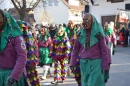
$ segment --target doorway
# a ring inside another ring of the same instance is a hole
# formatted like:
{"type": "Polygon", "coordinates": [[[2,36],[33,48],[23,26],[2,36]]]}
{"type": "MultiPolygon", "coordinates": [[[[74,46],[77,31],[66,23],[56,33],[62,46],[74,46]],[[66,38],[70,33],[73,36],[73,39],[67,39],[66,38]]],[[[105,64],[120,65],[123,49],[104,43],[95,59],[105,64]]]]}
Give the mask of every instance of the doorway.
{"type": "MultiPolygon", "coordinates": [[[[101,16],[102,26],[104,26],[105,22],[106,22],[110,23],[111,21],[115,22],[116,15],[112,15],[108,16],[101,16]]],[[[118,22],[119,18],[119,15],[117,16],[116,29],[119,29],[120,27],[120,22],[118,22]]]]}

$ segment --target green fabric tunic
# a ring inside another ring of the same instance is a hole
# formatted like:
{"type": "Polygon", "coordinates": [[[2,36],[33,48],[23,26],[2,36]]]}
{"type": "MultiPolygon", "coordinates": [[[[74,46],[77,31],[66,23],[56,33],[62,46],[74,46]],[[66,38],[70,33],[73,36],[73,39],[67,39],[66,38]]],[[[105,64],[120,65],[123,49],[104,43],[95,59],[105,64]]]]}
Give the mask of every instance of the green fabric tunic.
{"type": "MultiPolygon", "coordinates": [[[[12,69],[8,69],[4,70],[5,69],[0,69],[0,86],[7,86],[6,83],[6,82],[12,71],[12,69]]],[[[14,84],[14,86],[25,86],[25,80],[24,75],[22,75],[19,81],[14,84]]]]}
{"type": "Polygon", "coordinates": [[[89,60],[91,59],[81,59],[80,61],[81,75],[82,86],[105,86],[104,79],[104,74],[102,70],[101,63],[102,63],[101,59],[89,60]]]}
{"type": "Polygon", "coordinates": [[[49,56],[49,49],[45,47],[42,47],[39,49],[40,53],[40,62],[45,65],[46,64],[51,64],[52,62],[52,58],[49,58],[48,54],[49,56]]]}
{"type": "Polygon", "coordinates": [[[76,31],[77,30],[75,26],[73,30],[72,28],[72,32],[69,27],[66,28],[64,28],[65,32],[66,32],[68,37],[70,38],[73,37],[76,32],[76,31]]]}
{"type": "Polygon", "coordinates": [[[49,57],[49,53],[50,53],[49,49],[49,45],[51,42],[50,34],[49,33],[47,29],[44,30],[46,30],[46,34],[43,36],[44,35],[40,35],[40,39],[38,43],[38,44],[40,47],[39,46],[40,58],[40,63],[43,65],[51,64],[52,62],[52,58],[49,57]]]}

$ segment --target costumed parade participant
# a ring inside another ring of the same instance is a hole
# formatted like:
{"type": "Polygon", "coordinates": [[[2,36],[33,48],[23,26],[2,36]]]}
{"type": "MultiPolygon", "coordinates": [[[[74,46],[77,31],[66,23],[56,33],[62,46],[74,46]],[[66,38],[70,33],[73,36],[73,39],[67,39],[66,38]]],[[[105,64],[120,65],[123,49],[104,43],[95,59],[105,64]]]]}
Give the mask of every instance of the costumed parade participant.
{"type": "Polygon", "coordinates": [[[47,76],[47,73],[50,77],[50,66],[52,63],[52,58],[49,58],[49,47],[52,41],[52,40],[48,31],[46,27],[45,26],[41,26],[41,33],[40,37],[38,41],[38,43],[40,54],[40,62],[41,68],[43,65],[43,74],[42,79],[45,80],[47,76]]]}
{"type": "Polygon", "coordinates": [[[53,39],[53,38],[55,35],[57,31],[56,25],[53,23],[52,23],[49,28],[49,32],[52,39],[53,39]]]}
{"type": "Polygon", "coordinates": [[[128,47],[128,37],[129,35],[128,24],[124,23],[124,29],[125,27],[124,34],[124,38],[125,36],[124,41],[124,46],[122,47],[128,47]]]}
{"type": "Polygon", "coordinates": [[[18,19],[17,23],[20,27],[23,32],[23,37],[26,44],[27,50],[26,48],[27,54],[27,59],[26,66],[27,76],[31,84],[31,86],[40,86],[40,82],[38,77],[38,73],[36,69],[37,62],[38,56],[39,58],[38,46],[36,42],[36,41],[32,35],[28,33],[28,26],[26,22],[19,20],[18,19]]]}
{"type": "Polygon", "coordinates": [[[96,19],[95,17],[90,14],[85,14],[84,18],[83,19],[83,23],[84,29],[81,29],[80,32],[78,39],[75,40],[75,42],[72,53],[71,59],[70,66],[75,66],[76,62],[77,61],[75,61],[77,57],[79,52],[80,52],[80,61],[81,77],[81,82],[82,86],[105,86],[104,77],[104,71],[109,69],[108,60],[108,53],[106,44],[105,35],[103,29],[99,24],[96,19]]]}
{"type": "Polygon", "coordinates": [[[124,24],[121,23],[120,25],[119,36],[120,45],[123,46],[124,46],[125,34],[124,36],[125,32],[124,24]]]}
{"type": "Polygon", "coordinates": [[[115,47],[117,42],[116,41],[116,36],[113,30],[114,26],[114,23],[113,25],[109,25],[106,21],[105,25],[105,29],[104,27],[105,31],[104,29],[105,35],[108,37],[110,49],[111,54],[110,52],[111,56],[114,54],[114,47],[115,47]]]}
{"type": "Polygon", "coordinates": [[[53,80],[52,84],[57,84],[59,80],[62,80],[62,83],[66,78],[68,67],[68,59],[69,59],[71,55],[70,54],[71,44],[70,46],[69,40],[64,30],[63,31],[63,27],[61,26],[58,31],[54,38],[50,48],[50,55],[54,60],[55,67],[54,70],[54,82],[53,80]]]}
{"type": "MultiPolygon", "coordinates": [[[[81,83],[81,78],[80,65],[80,53],[78,53],[78,55],[76,59],[77,62],[76,63],[74,67],[73,68],[74,77],[78,85],[78,86],[82,86],[81,83]]],[[[81,25],[77,24],[76,27],[77,29],[75,31],[74,36],[72,40],[73,40],[73,44],[74,46],[74,42],[77,38],[78,40],[78,35],[79,33],[82,28],[81,29],[81,25]]],[[[72,47],[72,49],[73,49],[73,48],[72,47]]]]}
{"type": "Polygon", "coordinates": [[[71,19],[68,23],[68,26],[65,30],[70,40],[71,38],[71,36],[72,38],[76,30],[76,28],[74,23],[71,19]]]}
{"type": "Polygon", "coordinates": [[[26,75],[26,71],[25,68],[27,57],[26,50],[26,46],[24,40],[22,36],[22,32],[17,24],[13,18],[6,12],[2,10],[0,10],[0,86],[28,86],[26,75]]]}
{"type": "MultiPolygon", "coordinates": [[[[68,23],[68,27],[63,29],[66,31],[64,32],[66,32],[69,39],[69,41],[72,47],[71,50],[71,53],[74,45],[74,40],[76,37],[76,33],[75,35],[76,31],[76,28],[74,23],[71,19],[68,23]]],[[[74,77],[74,75],[73,70],[74,72],[74,67],[70,67],[68,70],[68,71],[67,75],[70,76],[70,68],[71,70],[71,71],[74,77]]],[[[70,58],[69,61],[70,63],[70,58]]]]}

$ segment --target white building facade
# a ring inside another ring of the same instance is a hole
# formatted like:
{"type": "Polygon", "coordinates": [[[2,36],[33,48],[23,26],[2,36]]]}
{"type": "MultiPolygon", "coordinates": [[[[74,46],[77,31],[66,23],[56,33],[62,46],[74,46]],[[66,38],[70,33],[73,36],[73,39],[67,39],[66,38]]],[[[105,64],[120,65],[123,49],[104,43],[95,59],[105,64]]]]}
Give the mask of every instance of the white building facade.
{"type": "MultiPolygon", "coordinates": [[[[42,22],[47,23],[52,23],[61,24],[65,23],[67,24],[69,20],[73,20],[75,24],[76,23],[82,23],[82,16],[83,6],[81,6],[79,1],[77,0],[41,0],[37,7],[33,10],[35,21],[36,19],[36,24],[41,24],[42,22]]],[[[14,8],[14,6],[13,6],[11,1],[5,0],[4,1],[1,5],[0,3],[0,8],[4,10],[5,9],[14,8]]]]}
{"type": "Polygon", "coordinates": [[[67,24],[69,20],[72,20],[76,23],[81,23],[82,21],[82,14],[81,16],[82,10],[78,9],[77,9],[74,8],[76,7],[78,8],[79,4],[79,1],[75,0],[68,0],[68,2],[65,0],[44,0],[46,1],[42,1],[38,4],[40,5],[34,9],[34,15],[36,22],[36,23],[41,24],[39,23],[44,22],[53,23],[53,22],[57,24],[61,24],[65,23],[67,24]]]}
{"type": "Polygon", "coordinates": [[[117,9],[117,8],[121,9],[125,9],[125,4],[126,4],[130,3],[130,0],[124,0],[124,2],[120,2],[116,3],[107,2],[107,0],[93,0],[95,5],[95,6],[90,4],[89,7],[89,9],[90,7],[89,12],[95,16],[99,22],[100,23],[102,24],[102,16],[111,16],[116,15],[117,9]]]}

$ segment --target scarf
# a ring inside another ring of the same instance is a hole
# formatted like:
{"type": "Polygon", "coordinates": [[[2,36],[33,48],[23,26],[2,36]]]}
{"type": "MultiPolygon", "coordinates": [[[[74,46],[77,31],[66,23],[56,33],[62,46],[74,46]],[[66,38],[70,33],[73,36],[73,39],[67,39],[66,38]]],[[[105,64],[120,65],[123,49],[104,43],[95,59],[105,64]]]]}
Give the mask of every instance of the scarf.
{"type": "Polygon", "coordinates": [[[106,36],[111,36],[109,35],[113,34],[113,30],[111,26],[110,28],[110,25],[108,25],[108,30],[104,30],[106,36]]]}
{"type": "Polygon", "coordinates": [[[65,31],[67,34],[69,38],[73,37],[76,32],[76,31],[77,30],[75,26],[73,29],[70,29],[68,26],[65,30],[65,31]]]}
{"type": "Polygon", "coordinates": [[[13,17],[12,19],[12,15],[11,17],[10,14],[6,13],[8,12],[2,11],[6,20],[5,24],[3,28],[3,30],[1,34],[0,41],[0,52],[4,52],[3,51],[8,43],[9,42],[10,42],[12,38],[16,37],[22,34],[22,30],[21,32],[20,28],[15,21],[13,17]]]}
{"type": "Polygon", "coordinates": [[[48,32],[47,28],[45,28],[45,32],[47,32],[43,35],[40,35],[40,39],[42,42],[46,42],[50,36],[49,32],[48,32]]]}
{"type": "MultiPolygon", "coordinates": [[[[94,22],[92,24],[90,36],[90,44],[89,42],[90,46],[91,47],[97,43],[99,41],[100,41],[101,38],[105,36],[104,34],[103,27],[100,25],[99,24],[94,16],[92,16],[94,20],[94,22]]],[[[87,47],[86,44],[87,46],[86,42],[87,44],[86,35],[87,37],[86,30],[85,29],[81,29],[79,33],[78,34],[78,41],[85,47],[83,48],[87,48],[87,47]]]]}
{"type": "Polygon", "coordinates": [[[55,38],[58,42],[59,42],[65,38],[66,38],[66,36],[65,31],[62,36],[59,36],[58,33],[56,33],[55,38]]]}

